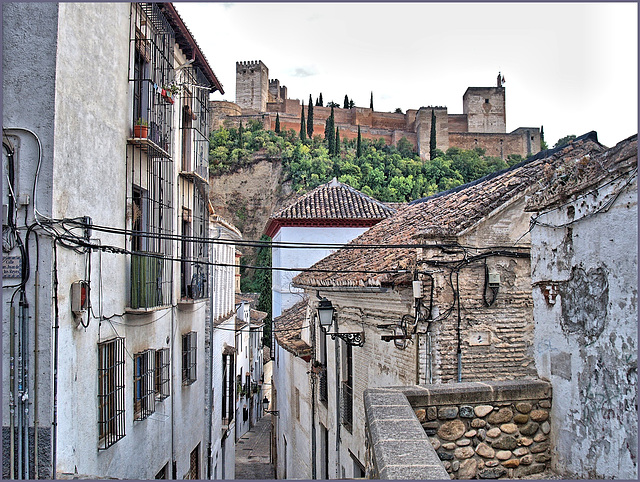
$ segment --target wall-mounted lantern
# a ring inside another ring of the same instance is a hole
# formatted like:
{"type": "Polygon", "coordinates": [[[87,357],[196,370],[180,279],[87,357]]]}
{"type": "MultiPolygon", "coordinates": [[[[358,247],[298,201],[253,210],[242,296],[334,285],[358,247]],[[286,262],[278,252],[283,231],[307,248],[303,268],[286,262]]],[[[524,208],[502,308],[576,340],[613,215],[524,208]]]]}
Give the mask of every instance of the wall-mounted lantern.
{"type": "Polygon", "coordinates": [[[270,411],[268,408],[270,402],[268,398],[265,396],[262,401],[263,406],[263,410],[265,413],[269,413],[274,415],[275,416],[279,416],[279,411],[275,410],[270,411]]]}
{"type": "Polygon", "coordinates": [[[333,340],[337,337],[341,338],[346,344],[353,346],[358,346],[362,347],[364,344],[364,332],[347,333],[337,332],[328,332],[333,322],[335,315],[335,309],[330,301],[324,297],[318,302],[317,313],[321,328],[325,335],[330,335],[333,340]]]}

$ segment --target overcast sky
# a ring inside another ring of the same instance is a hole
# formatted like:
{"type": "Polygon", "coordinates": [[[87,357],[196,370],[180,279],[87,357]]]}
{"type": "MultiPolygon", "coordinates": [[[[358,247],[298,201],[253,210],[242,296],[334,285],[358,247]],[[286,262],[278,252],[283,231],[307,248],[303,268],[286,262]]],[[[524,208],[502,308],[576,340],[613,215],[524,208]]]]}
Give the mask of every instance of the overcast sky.
{"type": "Polygon", "coordinates": [[[332,100],[342,105],[345,94],[359,106],[368,107],[372,91],[375,110],[392,112],[398,107],[404,111],[425,106],[446,106],[451,114],[462,114],[462,97],[467,87],[495,87],[498,71],[505,77],[507,133],[519,127],[544,127],[545,139],[551,148],[560,137],[597,130],[600,143],[611,146],[637,132],[638,70],[637,3],[631,3],[306,3],[175,3],[176,7],[199,44],[225,91],[224,95],[214,94],[211,99],[235,101],[235,61],[262,60],[269,70],[269,77],[288,87],[288,97],[308,102],[309,94],[315,99],[322,92],[325,104],[332,100]]]}

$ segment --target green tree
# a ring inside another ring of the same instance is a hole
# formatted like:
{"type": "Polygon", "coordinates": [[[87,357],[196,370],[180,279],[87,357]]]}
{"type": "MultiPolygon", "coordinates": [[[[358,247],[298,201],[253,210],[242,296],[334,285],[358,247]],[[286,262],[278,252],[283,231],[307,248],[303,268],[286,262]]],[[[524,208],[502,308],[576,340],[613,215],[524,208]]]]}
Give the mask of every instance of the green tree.
{"type": "Polygon", "coordinates": [[[436,149],[436,118],[434,110],[432,109],[431,121],[430,142],[430,158],[432,161],[436,157],[435,153],[436,149]]]}
{"type": "Polygon", "coordinates": [[[373,94],[371,91],[370,102],[370,108],[373,112],[374,109],[373,104],[373,94]]]}
{"type": "Polygon", "coordinates": [[[323,105],[323,100],[322,93],[320,93],[319,96],[319,103],[318,105],[322,107],[323,105]]]}
{"type": "Polygon", "coordinates": [[[543,126],[541,126],[540,131],[541,147],[540,145],[541,151],[544,150],[548,149],[548,146],[544,139],[544,131],[543,126]]]}
{"type": "Polygon", "coordinates": [[[308,112],[307,119],[307,133],[309,140],[313,139],[314,124],[313,120],[314,118],[313,109],[312,98],[310,94],[309,96],[308,112]]]}
{"type": "Polygon", "coordinates": [[[341,106],[337,103],[333,101],[331,101],[327,103],[327,107],[338,108],[341,106]]]}
{"type": "Polygon", "coordinates": [[[351,100],[350,98],[349,103],[349,108],[354,108],[355,106],[355,104],[352,98],[351,100]]]}
{"type": "Polygon", "coordinates": [[[239,124],[238,135],[238,146],[241,150],[243,147],[243,125],[241,120],[239,124]]]}
{"type": "Polygon", "coordinates": [[[563,146],[569,144],[572,140],[576,139],[576,135],[568,135],[564,137],[559,139],[554,146],[554,148],[562,147],[563,146]]]}
{"type": "Polygon", "coordinates": [[[362,156],[362,141],[361,134],[360,125],[358,125],[357,143],[356,152],[356,157],[359,158],[362,156]]]}
{"type": "Polygon", "coordinates": [[[299,136],[302,141],[306,141],[306,134],[305,117],[304,104],[302,103],[301,115],[300,128],[299,136]]]}
{"type": "Polygon", "coordinates": [[[279,114],[278,112],[276,116],[275,127],[275,132],[279,134],[280,132],[280,123],[279,114]]]}
{"type": "Polygon", "coordinates": [[[334,156],[335,155],[339,155],[340,153],[340,144],[339,127],[336,127],[335,140],[334,156]]]}
{"type": "Polygon", "coordinates": [[[347,95],[345,95],[344,100],[343,107],[344,109],[348,109],[349,107],[349,99],[347,95]]]}
{"type": "Polygon", "coordinates": [[[325,125],[325,140],[327,141],[327,145],[329,153],[329,157],[335,155],[335,133],[334,126],[335,128],[334,117],[334,108],[335,107],[331,106],[331,111],[330,115],[327,119],[325,125]]]}
{"type": "Polygon", "coordinates": [[[400,109],[399,107],[395,109],[394,113],[398,113],[401,114],[403,113],[401,107],[400,109]]]}

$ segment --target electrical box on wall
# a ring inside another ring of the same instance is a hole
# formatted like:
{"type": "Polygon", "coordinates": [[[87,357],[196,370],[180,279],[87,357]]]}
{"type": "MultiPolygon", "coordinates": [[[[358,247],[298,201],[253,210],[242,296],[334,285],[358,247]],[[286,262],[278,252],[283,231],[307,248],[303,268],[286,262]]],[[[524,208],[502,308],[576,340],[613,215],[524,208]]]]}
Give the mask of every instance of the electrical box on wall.
{"type": "Polygon", "coordinates": [[[488,284],[491,286],[499,286],[500,284],[500,274],[495,272],[490,272],[488,276],[488,284]]]}
{"type": "Polygon", "coordinates": [[[71,306],[72,310],[75,315],[80,315],[86,312],[88,308],[89,304],[89,282],[82,280],[74,282],[71,286],[71,306]]]}

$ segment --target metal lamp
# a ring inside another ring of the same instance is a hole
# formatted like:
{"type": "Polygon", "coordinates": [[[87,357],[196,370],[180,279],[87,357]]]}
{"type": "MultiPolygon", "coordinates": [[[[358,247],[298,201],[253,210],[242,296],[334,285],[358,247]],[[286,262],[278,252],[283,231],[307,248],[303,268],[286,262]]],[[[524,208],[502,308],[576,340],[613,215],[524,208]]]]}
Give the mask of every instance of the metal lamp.
{"type": "Polygon", "coordinates": [[[320,324],[322,328],[327,329],[331,326],[333,319],[335,309],[330,301],[324,296],[318,303],[317,311],[320,324]]]}

